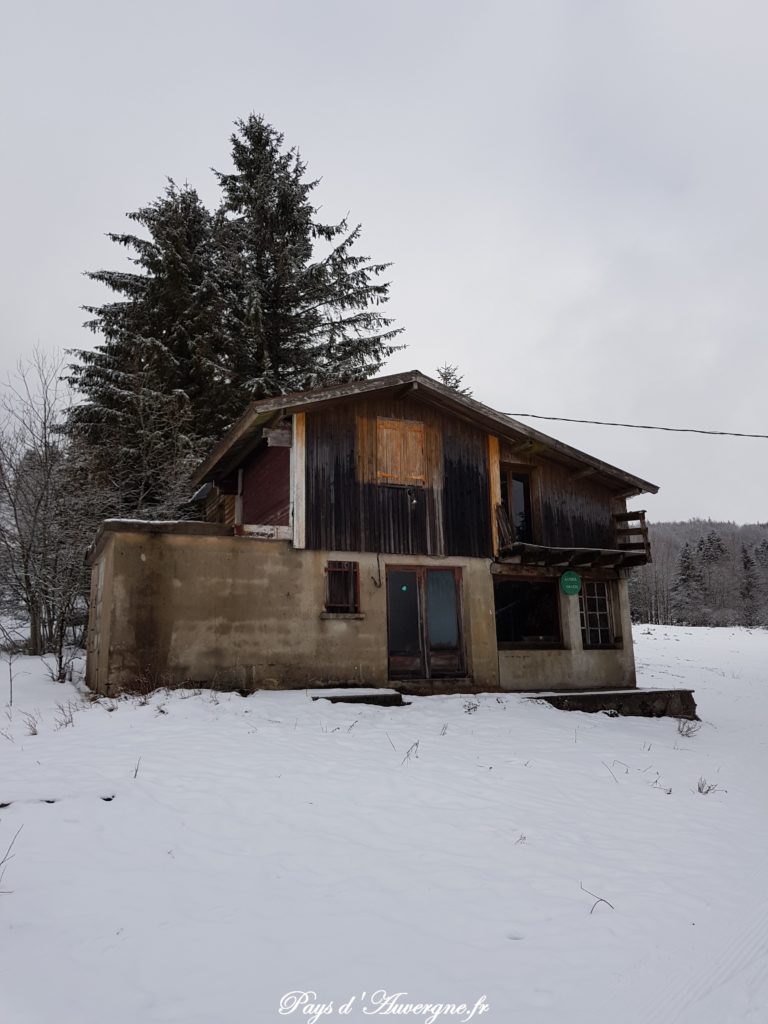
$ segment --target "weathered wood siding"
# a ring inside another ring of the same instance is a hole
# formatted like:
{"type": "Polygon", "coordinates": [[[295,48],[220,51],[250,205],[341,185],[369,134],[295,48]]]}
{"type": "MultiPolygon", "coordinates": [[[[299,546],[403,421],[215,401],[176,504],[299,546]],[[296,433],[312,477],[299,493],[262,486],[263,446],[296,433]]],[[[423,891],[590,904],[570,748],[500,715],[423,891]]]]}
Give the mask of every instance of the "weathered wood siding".
{"type": "Polygon", "coordinates": [[[444,485],[443,496],[445,553],[453,555],[478,556],[492,556],[491,514],[487,435],[457,420],[446,422],[444,438],[444,485]]]}
{"type": "Polygon", "coordinates": [[[244,524],[267,525],[289,525],[290,517],[290,447],[269,447],[265,446],[248,459],[243,465],[243,520],[244,524]]]}
{"type": "Polygon", "coordinates": [[[486,434],[414,399],[394,400],[366,399],[307,414],[306,469],[307,495],[307,546],[314,549],[459,556],[492,556],[486,434]],[[424,425],[424,486],[400,486],[377,482],[377,417],[415,421],[424,425]]]}
{"type": "Polygon", "coordinates": [[[614,492],[585,476],[557,463],[514,449],[502,443],[500,455],[502,464],[530,467],[532,478],[532,511],[535,542],[542,545],[559,546],[616,548],[616,539],[612,514],[625,509],[625,502],[615,496],[614,492]]]}
{"type": "Polygon", "coordinates": [[[236,514],[236,499],[234,495],[221,492],[218,487],[213,487],[206,501],[205,510],[205,521],[234,526],[236,514]]]}

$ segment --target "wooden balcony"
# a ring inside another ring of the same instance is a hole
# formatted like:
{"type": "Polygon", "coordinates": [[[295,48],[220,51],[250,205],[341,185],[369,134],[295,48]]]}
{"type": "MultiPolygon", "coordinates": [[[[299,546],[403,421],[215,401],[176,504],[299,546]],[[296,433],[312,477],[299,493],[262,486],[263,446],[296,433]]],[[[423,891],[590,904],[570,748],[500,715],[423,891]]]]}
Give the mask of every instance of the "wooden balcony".
{"type": "Polygon", "coordinates": [[[632,564],[646,564],[652,561],[650,544],[645,510],[613,514],[613,518],[615,526],[616,544],[617,548],[637,556],[632,564]]]}
{"type": "Polygon", "coordinates": [[[524,565],[563,569],[570,568],[628,568],[645,564],[651,560],[650,546],[644,511],[621,513],[613,515],[616,541],[614,547],[582,547],[559,545],[542,545],[516,541],[507,512],[503,505],[497,504],[496,515],[499,544],[499,561],[524,565]]]}

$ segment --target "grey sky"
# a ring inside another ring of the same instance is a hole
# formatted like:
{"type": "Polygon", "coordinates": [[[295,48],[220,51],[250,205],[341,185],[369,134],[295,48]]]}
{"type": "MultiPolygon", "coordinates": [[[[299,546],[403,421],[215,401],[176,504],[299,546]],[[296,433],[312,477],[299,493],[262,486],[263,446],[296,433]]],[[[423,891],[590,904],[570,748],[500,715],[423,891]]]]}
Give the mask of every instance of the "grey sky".
{"type": "MultiPolygon", "coordinates": [[[[393,260],[391,312],[406,329],[407,348],[388,364],[391,371],[457,362],[477,397],[501,410],[767,433],[768,149],[766,124],[768,7],[756,2],[581,0],[489,3],[369,2],[33,2],[3,4],[0,46],[1,132],[0,359],[4,371],[37,341],[45,348],[91,345],[79,306],[106,294],[81,276],[82,270],[117,265],[121,256],[103,232],[125,228],[123,214],[157,195],[166,175],[195,184],[211,204],[216,196],[210,165],[226,168],[231,122],[253,110],[262,113],[301,149],[312,174],[323,178],[316,195],[329,219],[349,213],[364,226],[363,249],[378,260],[393,260]]],[[[641,501],[654,519],[699,517],[768,521],[767,442],[528,422],[662,486],[659,496],[641,501]]]]}

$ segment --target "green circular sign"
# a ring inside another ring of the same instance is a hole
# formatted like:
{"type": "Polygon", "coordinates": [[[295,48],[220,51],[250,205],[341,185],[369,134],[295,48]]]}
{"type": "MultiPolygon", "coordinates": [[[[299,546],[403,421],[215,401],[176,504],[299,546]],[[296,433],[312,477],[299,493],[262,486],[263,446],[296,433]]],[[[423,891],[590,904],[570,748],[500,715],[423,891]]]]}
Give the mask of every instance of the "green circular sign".
{"type": "Polygon", "coordinates": [[[582,578],[577,572],[569,570],[563,573],[560,578],[560,585],[563,592],[568,595],[579,595],[582,584],[582,578]]]}

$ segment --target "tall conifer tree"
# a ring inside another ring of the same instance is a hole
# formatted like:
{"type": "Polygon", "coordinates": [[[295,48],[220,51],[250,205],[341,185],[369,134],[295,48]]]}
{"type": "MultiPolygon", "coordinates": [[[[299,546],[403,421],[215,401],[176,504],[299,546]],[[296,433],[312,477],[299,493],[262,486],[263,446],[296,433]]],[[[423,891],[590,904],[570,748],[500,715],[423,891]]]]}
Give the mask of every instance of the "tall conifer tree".
{"type": "Polygon", "coordinates": [[[70,427],[91,449],[94,467],[115,486],[116,511],[169,512],[192,463],[256,397],[368,377],[379,370],[394,348],[398,331],[379,308],[388,300],[389,284],[381,279],[389,264],[377,264],[353,251],[361,230],[344,220],[330,225],[319,221],[310,197],[318,182],[306,179],[306,167],[295,149],[284,149],[283,136],[259,116],[239,121],[231,138],[234,171],[217,174],[223,199],[216,213],[208,212],[194,189],[169,182],[161,197],[128,216],[146,232],[108,235],[129,252],[135,271],[96,270],[87,276],[106,285],[116,296],[112,301],[88,308],[88,327],[102,339],[95,349],[79,351],[70,377],[82,399],[72,415],[70,427]]]}
{"type": "Polygon", "coordinates": [[[369,377],[377,372],[394,349],[393,340],[399,332],[379,308],[388,300],[389,284],[379,279],[389,265],[375,263],[353,251],[361,230],[360,225],[350,227],[346,219],[330,225],[317,219],[311,196],[318,182],[306,178],[306,166],[296,149],[285,150],[283,135],[256,114],[238,122],[231,138],[234,172],[217,174],[223,197],[224,220],[221,236],[228,287],[227,341],[237,405],[235,416],[247,399],[369,377]]]}
{"type": "Polygon", "coordinates": [[[701,623],[705,580],[696,556],[690,544],[686,542],[679,554],[675,579],[671,589],[672,609],[674,620],[686,625],[695,625],[701,623]]]}

